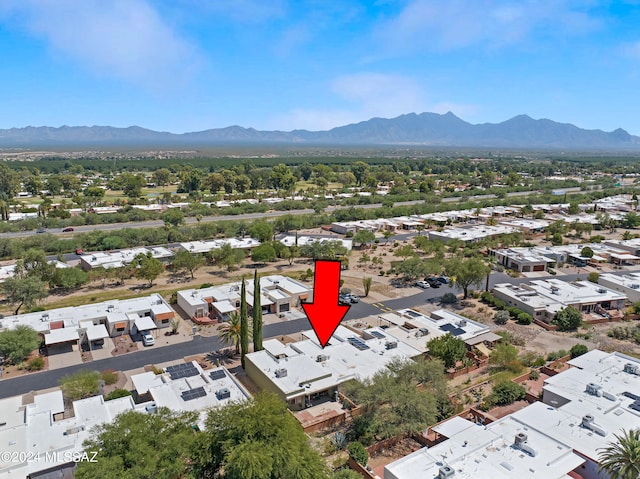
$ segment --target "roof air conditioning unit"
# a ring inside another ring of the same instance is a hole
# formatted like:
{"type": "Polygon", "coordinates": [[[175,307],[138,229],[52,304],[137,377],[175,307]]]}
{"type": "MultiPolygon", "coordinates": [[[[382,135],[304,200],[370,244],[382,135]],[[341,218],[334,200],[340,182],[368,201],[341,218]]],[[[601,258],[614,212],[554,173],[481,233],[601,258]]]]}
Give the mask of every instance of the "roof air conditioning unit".
{"type": "Polygon", "coordinates": [[[278,378],[282,378],[287,377],[287,369],[285,368],[275,369],[275,377],[278,378]]]}
{"type": "Polygon", "coordinates": [[[223,388],[215,392],[216,397],[218,400],[227,399],[231,397],[230,390],[227,388],[223,388]]]}
{"type": "Polygon", "coordinates": [[[638,372],[638,366],[631,363],[626,363],[624,366],[624,372],[631,374],[637,374],[638,372]]]}
{"type": "Polygon", "coordinates": [[[453,477],[455,473],[455,470],[451,467],[446,465],[439,468],[438,477],[438,479],[447,479],[453,477]]]}
{"type": "Polygon", "coordinates": [[[426,336],[429,334],[429,330],[426,328],[419,328],[417,332],[416,330],[415,336],[417,337],[421,337],[426,336]]]}
{"type": "Polygon", "coordinates": [[[398,342],[396,341],[387,341],[385,344],[385,348],[388,350],[392,349],[396,349],[398,346],[398,342]]]}
{"type": "Polygon", "coordinates": [[[323,362],[327,360],[328,358],[328,356],[324,354],[319,354],[318,356],[317,354],[316,362],[323,362]]]}
{"type": "Polygon", "coordinates": [[[465,327],[467,324],[467,320],[465,319],[460,320],[457,324],[457,326],[461,327],[465,327]]]}
{"type": "Polygon", "coordinates": [[[586,387],[586,392],[591,395],[600,397],[602,394],[601,390],[603,386],[593,383],[588,383],[586,387]]]}
{"type": "Polygon", "coordinates": [[[640,284],[634,283],[635,284],[631,284],[630,287],[632,289],[640,289],[640,284]]]}
{"type": "Polygon", "coordinates": [[[516,433],[514,445],[519,446],[522,444],[526,443],[528,439],[528,436],[524,433],[518,433],[517,435],[516,433]]]}
{"type": "Polygon", "coordinates": [[[607,291],[607,290],[603,288],[599,288],[597,291],[599,292],[597,293],[606,293],[607,291]]]}
{"type": "Polygon", "coordinates": [[[594,416],[590,414],[586,414],[588,415],[583,416],[581,426],[584,428],[596,433],[601,436],[606,436],[606,431],[601,427],[594,422],[594,416]]]}

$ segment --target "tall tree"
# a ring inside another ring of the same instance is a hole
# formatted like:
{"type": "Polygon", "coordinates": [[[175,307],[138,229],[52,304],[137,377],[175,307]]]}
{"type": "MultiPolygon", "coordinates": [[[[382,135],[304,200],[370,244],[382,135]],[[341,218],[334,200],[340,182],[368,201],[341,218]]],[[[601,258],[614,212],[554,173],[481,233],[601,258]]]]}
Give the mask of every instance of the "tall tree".
{"type": "Polygon", "coordinates": [[[155,414],[144,414],[133,411],[127,411],[117,416],[114,421],[97,427],[95,433],[85,444],[86,450],[98,452],[97,460],[93,462],[87,461],[79,463],[74,475],[77,479],[143,478],[166,479],[193,479],[203,477],[202,473],[193,471],[194,465],[193,455],[197,447],[196,442],[200,436],[193,426],[198,420],[198,412],[173,412],[166,408],[159,408],[155,414]]]}
{"type": "Polygon", "coordinates": [[[14,329],[0,332],[0,353],[10,361],[15,364],[20,363],[34,351],[38,347],[39,341],[39,335],[34,329],[29,326],[23,325],[19,325],[14,329]]]}
{"type": "Polygon", "coordinates": [[[224,470],[224,479],[271,479],[284,478],[307,479],[327,479],[328,472],[322,458],[310,447],[309,440],[294,417],[287,412],[285,403],[272,394],[262,392],[252,400],[242,403],[233,403],[228,406],[211,410],[208,416],[206,432],[207,440],[203,442],[207,448],[200,451],[203,459],[207,458],[210,464],[202,464],[201,468],[211,471],[224,470]]]}
{"type": "Polygon", "coordinates": [[[263,333],[262,329],[263,327],[262,313],[260,291],[261,293],[260,284],[260,279],[257,273],[257,269],[254,272],[254,282],[252,318],[254,351],[259,351],[263,349],[262,343],[263,333]]]}
{"type": "Polygon", "coordinates": [[[175,270],[187,272],[191,274],[191,279],[194,279],[194,273],[197,269],[201,267],[203,263],[202,256],[195,254],[193,254],[186,250],[179,250],[175,255],[172,262],[172,265],[175,270]]]}
{"type": "Polygon", "coordinates": [[[241,356],[241,360],[242,368],[245,369],[245,357],[249,350],[249,332],[248,317],[246,297],[246,285],[243,277],[241,287],[240,310],[240,317],[241,335],[240,340],[241,356]]]}
{"type": "Polygon", "coordinates": [[[45,283],[37,277],[33,276],[15,277],[7,278],[2,285],[2,289],[9,303],[17,307],[14,313],[16,316],[23,305],[27,308],[31,308],[37,304],[39,300],[44,298],[48,295],[45,283]]]}
{"type": "Polygon", "coordinates": [[[476,257],[465,259],[454,257],[447,262],[445,266],[445,270],[448,276],[452,277],[452,283],[462,288],[464,294],[463,298],[467,300],[468,294],[468,290],[471,285],[481,285],[484,280],[491,270],[480,258],[476,257]]]}
{"type": "Polygon", "coordinates": [[[617,441],[609,443],[608,447],[599,449],[599,470],[606,473],[610,479],[637,479],[640,475],[640,430],[631,430],[623,430],[622,434],[613,434],[617,441]]]}
{"type": "Polygon", "coordinates": [[[162,262],[156,258],[155,259],[150,252],[146,254],[140,253],[134,259],[132,265],[136,267],[135,273],[137,278],[138,277],[149,281],[149,285],[152,286],[154,280],[164,271],[164,266],[162,262]]]}
{"type": "Polygon", "coordinates": [[[235,355],[239,354],[240,350],[241,334],[241,326],[240,315],[234,311],[229,316],[229,320],[219,325],[218,330],[220,331],[219,338],[223,343],[231,345],[235,347],[235,355]]]}

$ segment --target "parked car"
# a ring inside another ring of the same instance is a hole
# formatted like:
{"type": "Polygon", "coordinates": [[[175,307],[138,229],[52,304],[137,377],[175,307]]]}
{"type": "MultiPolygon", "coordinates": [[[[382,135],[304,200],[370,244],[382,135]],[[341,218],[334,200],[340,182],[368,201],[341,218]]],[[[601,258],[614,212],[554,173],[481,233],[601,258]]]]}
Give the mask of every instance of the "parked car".
{"type": "Polygon", "coordinates": [[[429,284],[429,286],[432,288],[439,288],[442,284],[440,281],[435,278],[428,278],[424,280],[429,284]]]}
{"type": "Polygon", "coordinates": [[[351,299],[348,295],[342,294],[338,296],[338,303],[342,305],[348,305],[352,303],[351,299]]]}
{"type": "Polygon", "coordinates": [[[76,248],[75,252],[77,256],[78,255],[83,255],[84,253],[82,249],[80,248],[76,248]]]}
{"type": "Polygon", "coordinates": [[[142,332],[142,341],[144,346],[151,346],[155,344],[155,341],[152,335],[148,332],[144,332],[143,334],[142,332]]]}
{"type": "Polygon", "coordinates": [[[449,278],[445,276],[440,276],[435,278],[437,280],[443,284],[448,284],[449,282],[449,278]]]}
{"type": "Polygon", "coordinates": [[[426,289],[430,287],[429,283],[426,281],[419,281],[415,283],[415,286],[424,289],[426,289]]]}
{"type": "Polygon", "coordinates": [[[40,228],[36,230],[36,233],[39,234],[46,233],[46,229],[44,228],[40,228]]]}
{"type": "Polygon", "coordinates": [[[67,227],[62,230],[63,233],[72,232],[74,231],[74,228],[72,227],[67,227]]]}
{"type": "Polygon", "coordinates": [[[359,303],[359,298],[357,295],[353,294],[349,294],[345,295],[350,301],[352,303],[359,303]]]}

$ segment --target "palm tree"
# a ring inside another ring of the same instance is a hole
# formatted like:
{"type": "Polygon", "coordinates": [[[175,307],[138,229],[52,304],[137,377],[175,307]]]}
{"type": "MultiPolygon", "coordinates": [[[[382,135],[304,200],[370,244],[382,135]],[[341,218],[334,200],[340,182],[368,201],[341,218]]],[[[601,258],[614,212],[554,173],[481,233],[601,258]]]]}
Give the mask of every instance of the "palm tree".
{"type": "Polygon", "coordinates": [[[229,321],[218,326],[218,330],[220,331],[219,337],[224,343],[235,347],[235,355],[239,354],[240,350],[241,325],[239,312],[232,312],[229,316],[229,321]]]}
{"type": "Polygon", "coordinates": [[[600,463],[599,470],[607,473],[610,479],[637,479],[640,475],[640,430],[623,430],[621,435],[614,434],[616,442],[610,442],[608,447],[599,449],[599,457],[600,463]]]}

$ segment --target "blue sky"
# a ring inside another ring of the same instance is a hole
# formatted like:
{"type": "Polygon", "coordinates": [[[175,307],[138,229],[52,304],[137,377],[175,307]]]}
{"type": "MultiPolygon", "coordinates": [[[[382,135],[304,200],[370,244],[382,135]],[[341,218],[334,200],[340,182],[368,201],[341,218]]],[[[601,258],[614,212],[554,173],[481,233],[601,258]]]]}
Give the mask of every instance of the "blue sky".
{"type": "Polygon", "coordinates": [[[1,0],[0,5],[0,127],[87,125],[139,126],[176,133],[235,125],[265,129],[325,129],[374,117],[391,117],[410,112],[452,112],[471,123],[500,122],[521,113],[608,131],[620,127],[640,136],[640,0],[616,1],[579,0],[517,1],[495,0],[352,0],[1,0]]]}

